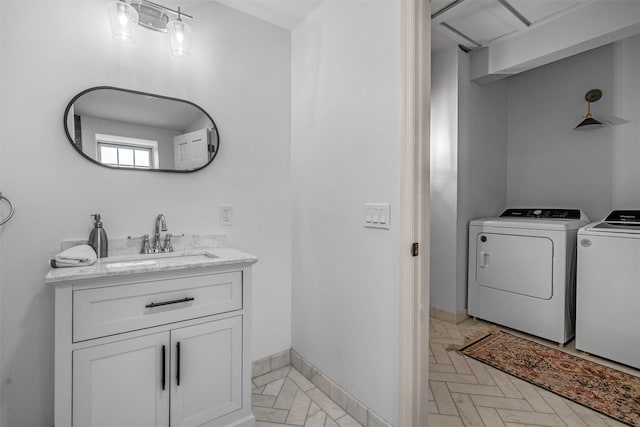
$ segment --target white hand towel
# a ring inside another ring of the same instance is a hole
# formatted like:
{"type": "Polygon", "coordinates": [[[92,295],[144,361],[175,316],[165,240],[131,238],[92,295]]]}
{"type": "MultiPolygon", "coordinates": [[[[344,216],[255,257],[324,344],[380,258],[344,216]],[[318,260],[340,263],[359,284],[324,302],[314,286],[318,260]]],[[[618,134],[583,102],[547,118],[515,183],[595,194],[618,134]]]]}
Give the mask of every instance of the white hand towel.
{"type": "Polygon", "coordinates": [[[50,263],[53,268],[62,267],[85,266],[91,265],[95,263],[97,259],[97,255],[91,246],[87,245],[79,245],[70,248],[58,254],[50,263]]]}

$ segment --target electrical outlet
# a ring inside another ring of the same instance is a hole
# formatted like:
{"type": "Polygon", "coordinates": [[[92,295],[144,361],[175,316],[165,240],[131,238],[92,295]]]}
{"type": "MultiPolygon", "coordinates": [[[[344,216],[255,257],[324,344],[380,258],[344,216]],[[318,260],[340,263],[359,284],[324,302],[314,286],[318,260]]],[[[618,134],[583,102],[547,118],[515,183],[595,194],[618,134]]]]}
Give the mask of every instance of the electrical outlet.
{"type": "Polygon", "coordinates": [[[223,226],[229,226],[233,225],[232,209],[232,205],[222,205],[224,206],[220,206],[220,225],[223,226]]]}

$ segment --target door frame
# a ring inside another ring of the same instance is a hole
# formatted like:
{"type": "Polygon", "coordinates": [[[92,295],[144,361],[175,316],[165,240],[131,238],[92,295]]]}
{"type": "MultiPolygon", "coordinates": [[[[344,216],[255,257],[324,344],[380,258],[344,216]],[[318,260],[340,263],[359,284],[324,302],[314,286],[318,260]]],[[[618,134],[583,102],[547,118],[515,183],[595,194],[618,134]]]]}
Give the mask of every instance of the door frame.
{"type": "Polygon", "coordinates": [[[427,426],[428,375],[429,289],[429,165],[431,49],[431,31],[430,0],[401,0],[401,93],[400,186],[400,248],[399,307],[399,396],[398,426],[403,427],[427,426]],[[419,256],[412,256],[411,248],[414,242],[419,243],[419,256]]]}

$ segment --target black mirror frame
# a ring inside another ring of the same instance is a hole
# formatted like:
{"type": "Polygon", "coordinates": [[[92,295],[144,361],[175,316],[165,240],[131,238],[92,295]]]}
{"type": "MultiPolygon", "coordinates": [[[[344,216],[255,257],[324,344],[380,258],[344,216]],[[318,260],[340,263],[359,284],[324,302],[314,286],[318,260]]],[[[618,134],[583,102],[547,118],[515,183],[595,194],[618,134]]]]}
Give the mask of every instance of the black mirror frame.
{"type": "Polygon", "coordinates": [[[63,125],[68,140],[75,150],[82,156],[93,163],[112,170],[131,171],[142,171],[178,173],[190,173],[198,171],[210,165],[218,154],[220,147],[220,135],[216,124],[212,117],[202,108],[193,102],[177,98],[154,94],[128,89],[110,86],[96,86],[85,90],[79,93],[72,98],[65,109],[63,117],[63,125]],[[209,119],[213,125],[217,140],[216,149],[211,158],[208,162],[199,168],[187,170],[158,169],[123,168],[106,165],[97,161],[86,154],[79,149],[73,140],[67,124],[67,116],[72,106],[78,98],[89,92],[102,89],[107,89],[121,91],[140,95],[149,96],[180,102],[192,105],[204,113],[209,119]]]}

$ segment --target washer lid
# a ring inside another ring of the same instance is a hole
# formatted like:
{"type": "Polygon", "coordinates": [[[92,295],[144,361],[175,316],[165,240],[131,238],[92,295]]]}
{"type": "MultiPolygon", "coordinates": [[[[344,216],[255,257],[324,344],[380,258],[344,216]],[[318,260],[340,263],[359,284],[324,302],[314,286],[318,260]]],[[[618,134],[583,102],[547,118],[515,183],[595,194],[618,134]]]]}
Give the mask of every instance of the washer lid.
{"type": "Polygon", "coordinates": [[[548,230],[564,231],[576,230],[588,224],[589,220],[582,211],[575,209],[526,208],[522,209],[507,209],[498,217],[476,219],[471,221],[469,225],[523,229],[548,230]]]}

